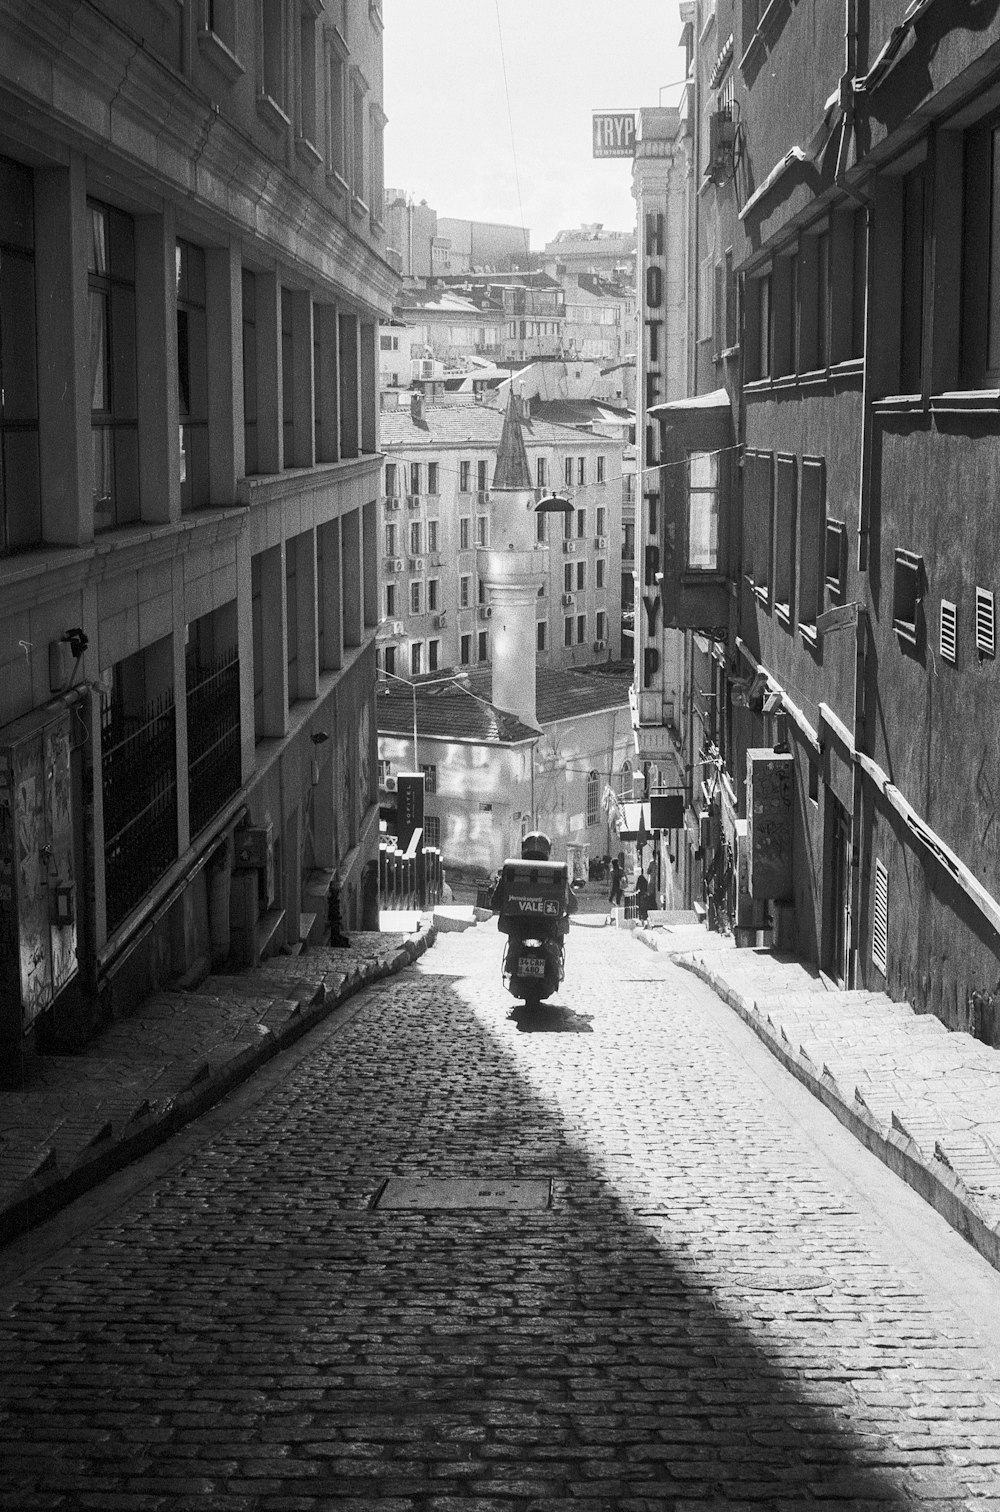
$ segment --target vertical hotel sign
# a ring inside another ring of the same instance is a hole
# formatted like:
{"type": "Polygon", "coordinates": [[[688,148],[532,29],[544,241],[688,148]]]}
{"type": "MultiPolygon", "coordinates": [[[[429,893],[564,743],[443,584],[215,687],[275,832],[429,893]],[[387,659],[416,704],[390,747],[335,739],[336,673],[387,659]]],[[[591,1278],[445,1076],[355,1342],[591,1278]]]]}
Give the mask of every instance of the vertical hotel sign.
{"type": "Polygon", "coordinates": [[[634,157],[636,133],[634,112],[606,112],[593,112],[593,155],[594,159],[613,158],[630,158],[634,157]]]}
{"type": "MultiPolygon", "coordinates": [[[[640,457],[640,507],[642,560],[641,605],[637,604],[637,646],[641,646],[640,693],[658,692],[662,685],[660,633],[662,623],[660,522],[661,518],[660,426],[649,419],[648,410],[663,400],[666,375],[666,244],[667,188],[664,176],[657,174],[657,182],[640,183],[638,210],[640,241],[639,273],[642,340],[640,379],[644,419],[640,457]]],[[[640,722],[648,722],[640,698],[640,722]]]]}

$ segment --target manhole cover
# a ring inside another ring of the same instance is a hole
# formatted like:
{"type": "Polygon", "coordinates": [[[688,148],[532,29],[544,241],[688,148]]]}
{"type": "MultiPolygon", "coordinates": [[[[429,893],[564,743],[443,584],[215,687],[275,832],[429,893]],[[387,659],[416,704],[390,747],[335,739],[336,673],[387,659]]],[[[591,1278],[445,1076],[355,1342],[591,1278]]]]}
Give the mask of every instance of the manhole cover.
{"type": "Polygon", "coordinates": [[[510,1210],[546,1209],[552,1204],[552,1184],[550,1179],[435,1178],[392,1176],[388,1178],[372,1201],[372,1207],[380,1209],[439,1210],[473,1209],[510,1210]]]}

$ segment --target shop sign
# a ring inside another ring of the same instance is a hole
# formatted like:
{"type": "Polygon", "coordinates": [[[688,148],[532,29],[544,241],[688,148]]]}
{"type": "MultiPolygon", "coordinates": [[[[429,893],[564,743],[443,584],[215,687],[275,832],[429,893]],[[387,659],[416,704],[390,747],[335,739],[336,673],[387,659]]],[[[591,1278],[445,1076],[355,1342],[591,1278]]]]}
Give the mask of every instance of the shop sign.
{"type": "Polygon", "coordinates": [[[635,117],[633,112],[593,112],[593,155],[594,159],[613,158],[633,158],[635,151],[635,117]]]}
{"type": "Polygon", "coordinates": [[[406,852],[415,831],[423,828],[424,818],[424,787],[425,781],[423,773],[409,774],[399,773],[397,780],[397,843],[399,850],[406,852]]]}
{"type": "Polygon", "coordinates": [[[661,478],[658,464],[661,460],[660,425],[648,416],[649,408],[661,401],[666,357],[664,334],[667,278],[666,261],[666,194],[643,193],[640,208],[640,275],[642,407],[644,415],[640,461],[641,497],[641,588],[635,630],[637,648],[636,669],[640,692],[662,688],[660,641],[663,620],[661,548],[660,544],[661,478]]]}
{"type": "Polygon", "coordinates": [[[749,890],[754,900],[790,901],[792,896],[793,774],[793,756],[789,753],[777,753],[770,749],[749,749],[747,753],[747,813],[750,869],[749,890]]]}

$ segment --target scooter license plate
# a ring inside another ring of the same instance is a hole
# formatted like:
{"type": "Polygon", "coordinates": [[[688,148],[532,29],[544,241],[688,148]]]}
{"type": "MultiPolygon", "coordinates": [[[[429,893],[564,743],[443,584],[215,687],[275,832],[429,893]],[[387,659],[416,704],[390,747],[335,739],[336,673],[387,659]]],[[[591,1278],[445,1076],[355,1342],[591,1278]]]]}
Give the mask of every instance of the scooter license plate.
{"type": "Polygon", "coordinates": [[[518,961],[518,974],[527,977],[545,977],[545,962],[543,958],[537,957],[521,957],[518,961]]]}

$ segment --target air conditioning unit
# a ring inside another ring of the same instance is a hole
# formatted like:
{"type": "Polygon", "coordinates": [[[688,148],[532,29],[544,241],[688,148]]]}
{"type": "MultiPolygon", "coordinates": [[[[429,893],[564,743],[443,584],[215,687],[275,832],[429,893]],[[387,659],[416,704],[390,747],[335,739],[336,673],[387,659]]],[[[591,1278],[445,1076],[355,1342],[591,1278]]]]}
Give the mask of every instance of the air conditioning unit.
{"type": "Polygon", "coordinates": [[[563,538],[563,550],[565,554],[575,554],[576,550],[576,541],[573,539],[563,538]]]}
{"type": "Polygon", "coordinates": [[[432,567],[441,567],[443,564],[443,559],[441,553],[432,553],[430,560],[432,567]]]}
{"type": "Polygon", "coordinates": [[[480,620],[486,620],[490,618],[492,613],[492,607],[483,603],[478,606],[478,616],[480,620]]]}
{"type": "Polygon", "coordinates": [[[399,507],[399,500],[397,496],[385,496],[383,501],[386,512],[391,512],[398,511],[399,507]]]}
{"type": "Polygon", "coordinates": [[[564,592],[561,597],[561,601],[564,606],[569,606],[575,604],[575,599],[573,594],[568,592],[564,592]]]}
{"type": "Polygon", "coordinates": [[[397,780],[395,776],[389,774],[385,781],[385,787],[386,791],[391,792],[397,791],[397,780]]]}
{"type": "Polygon", "coordinates": [[[607,538],[603,536],[599,536],[595,538],[595,548],[602,551],[607,549],[607,538]]]}
{"type": "Polygon", "coordinates": [[[421,500],[419,495],[408,495],[406,500],[408,509],[413,510],[419,509],[421,500]]]}
{"type": "Polygon", "coordinates": [[[726,108],[712,113],[709,118],[709,143],[708,164],[705,177],[719,184],[732,175],[735,144],[735,123],[730,109],[726,108]]]}
{"type": "Polygon", "coordinates": [[[408,560],[408,570],[411,572],[419,571],[422,566],[422,558],[418,557],[410,557],[408,560]]]}
{"type": "Polygon", "coordinates": [[[393,561],[392,570],[397,573],[403,572],[403,560],[398,558],[393,561]]]}
{"type": "Polygon", "coordinates": [[[485,507],[489,504],[490,496],[488,492],[479,491],[477,494],[477,505],[480,507],[485,507]]]}
{"type": "Polygon", "coordinates": [[[447,623],[447,612],[444,611],[435,616],[435,628],[442,629],[446,627],[447,623]]]}
{"type": "Polygon", "coordinates": [[[598,639],[593,644],[593,648],[595,652],[601,652],[605,649],[606,641],[598,639]]]}

